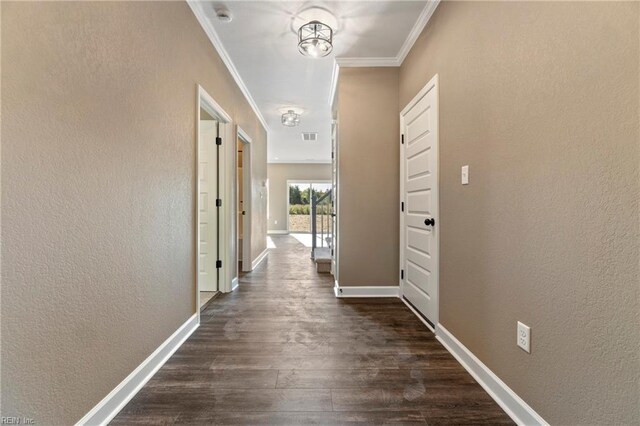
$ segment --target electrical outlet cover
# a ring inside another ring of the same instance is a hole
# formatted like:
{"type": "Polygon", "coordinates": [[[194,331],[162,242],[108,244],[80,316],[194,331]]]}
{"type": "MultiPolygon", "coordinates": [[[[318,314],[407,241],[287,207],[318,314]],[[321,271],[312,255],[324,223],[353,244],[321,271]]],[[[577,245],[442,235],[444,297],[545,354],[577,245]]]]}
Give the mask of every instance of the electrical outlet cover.
{"type": "Polygon", "coordinates": [[[530,347],[530,340],[531,332],[530,327],[518,321],[517,324],[517,345],[529,354],[531,352],[530,347]]]}

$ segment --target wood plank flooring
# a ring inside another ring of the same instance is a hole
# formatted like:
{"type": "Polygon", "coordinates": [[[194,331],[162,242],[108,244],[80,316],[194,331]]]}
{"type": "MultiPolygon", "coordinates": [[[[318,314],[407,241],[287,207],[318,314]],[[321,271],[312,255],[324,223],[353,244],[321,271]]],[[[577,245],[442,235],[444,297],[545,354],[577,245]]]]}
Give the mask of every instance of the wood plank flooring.
{"type": "Polygon", "coordinates": [[[233,293],[221,295],[204,309],[199,328],[110,424],[117,425],[156,424],[243,424],[251,425],[367,424],[514,424],[510,419],[446,350],[402,302],[396,299],[335,299],[333,292],[333,280],[330,275],[317,273],[309,256],[309,250],[291,236],[272,236],[276,246],[256,270],[240,277],[240,288],[233,293]]]}

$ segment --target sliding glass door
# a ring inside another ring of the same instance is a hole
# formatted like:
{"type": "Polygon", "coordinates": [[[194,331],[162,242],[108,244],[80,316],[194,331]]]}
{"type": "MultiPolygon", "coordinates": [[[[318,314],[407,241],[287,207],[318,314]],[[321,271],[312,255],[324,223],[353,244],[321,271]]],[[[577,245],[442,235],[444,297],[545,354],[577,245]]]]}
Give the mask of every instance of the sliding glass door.
{"type": "Polygon", "coordinates": [[[288,222],[287,224],[289,233],[311,233],[312,228],[311,221],[312,197],[315,196],[318,200],[331,189],[331,182],[327,181],[290,181],[288,184],[288,222]]]}

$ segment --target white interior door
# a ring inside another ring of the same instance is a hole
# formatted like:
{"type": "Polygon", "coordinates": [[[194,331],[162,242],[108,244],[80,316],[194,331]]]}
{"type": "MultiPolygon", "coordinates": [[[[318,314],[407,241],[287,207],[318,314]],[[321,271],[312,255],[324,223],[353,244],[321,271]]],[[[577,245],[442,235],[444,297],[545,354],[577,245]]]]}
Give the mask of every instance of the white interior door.
{"type": "Polygon", "coordinates": [[[432,325],[437,324],[438,320],[439,225],[438,208],[438,84],[436,75],[427,85],[401,113],[401,129],[403,136],[401,147],[401,240],[401,284],[403,297],[415,307],[432,325]]]}
{"type": "Polygon", "coordinates": [[[217,163],[216,140],[218,133],[218,122],[214,120],[201,120],[199,124],[200,128],[199,135],[199,197],[198,201],[199,219],[199,257],[198,261],[199,275],[199,291],[217,291],[217,272],[216,268],[217,252],[217,209],[215,203],[217,196],[217,163]]]}

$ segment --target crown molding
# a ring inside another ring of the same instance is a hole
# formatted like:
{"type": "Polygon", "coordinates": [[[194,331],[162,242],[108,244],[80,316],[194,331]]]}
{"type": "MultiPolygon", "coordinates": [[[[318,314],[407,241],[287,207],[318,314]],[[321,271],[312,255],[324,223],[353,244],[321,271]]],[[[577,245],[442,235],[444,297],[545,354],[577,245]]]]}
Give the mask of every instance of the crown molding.
{"type": "Polygon", "coordinates": [[[343,57],[339,58],[336,58],[335,61],[339,67],[396,67],[400,65],[395,57],[343,57]]]}
{"type": "Polygon", "coordinates": [[[429,0],[423,9],[400,49],[398,53],[395,57],[346,57],[336,58],[335,61],[338,66],[349,67],[400,67],[435,11],[441,0],[429,0]]]}
{"type": "Polygon", "coordinates": [[[396,59],[399,65],[401,65],[420,35],[435,11],[441,0],[430,0],[426,4],[409,34],[401,47],[396,59]]]}
{"type": "Polygon", "coordinates": [[[223,45],[212,24],[201,5],[208,3],[195,0],[186,0],[199,23],[203,29],[217,52],[230,73],[267,133],[269,133],[270,130],[265,119],[254,100],[227,52],[223,45]]]}
{"type": "MultiPolygon", "coordinates": [[[[339,67],[400,67],[426,25],[435,11],[441,0],[429,0],[421,12],[415,24],[395,57],[349,57],[335,58],[329,97],[329,106],[334,104],[337,93],[337,86],[339,71],[339,67]]],[[[186,0],[199,23],[207,35],[212,44],[261,123],[268,133],[270,129],[266,121],[223,45],[212,24],[205,12],[202,5],[207,3],[196,0],[186,0]]]]}

